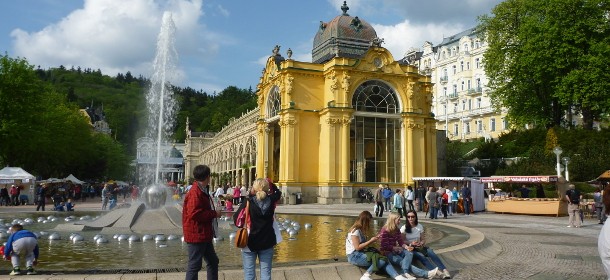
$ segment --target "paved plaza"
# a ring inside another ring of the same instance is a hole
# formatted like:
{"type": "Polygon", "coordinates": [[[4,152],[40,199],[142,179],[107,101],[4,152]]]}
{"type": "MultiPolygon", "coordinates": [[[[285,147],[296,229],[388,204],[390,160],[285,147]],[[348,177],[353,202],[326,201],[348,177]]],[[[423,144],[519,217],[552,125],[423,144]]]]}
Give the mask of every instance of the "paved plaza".
{"type": "MultiPolygon", "coordinates": [[[[468,233],[468,238],[458,244],[434,249],[445,262],[455,279],[606,279],[597,251],[597,238],[601,228],[594,219],[587,218],[582,228],[566,228],[568,217],[556,217],[498,214],[481,212],[468,216],[459,214],[432,222],[421,215],[420,220],[429,226],[439,225],[453,228],[457,231],[468,233]]],[[[299,264],[276,264],[273,270],[273,279],[284,280],[322,280],[344,279],[355,280],[360,278],[362,270],[347,263],[344,256],[337,261],[322,261],[306,265],[299,264]]],[[[284,214],[306,214],[356,216],[363,210],[372,210],[372,204],[352,204],[334,205],[302,204],[300,205],[279,205],[277,212],[284,214]]],[[[177,272],[168,273],[115,274],[93,275],[67,274],[24,276],[15,276],[1,275],[0,279],[174,279],[184,279],[184,273],[177,272]]],[[[11,218],[11,213],[33,211],[35,206],[19,206],[17,207],[0,207],[0,218],[11,218]]],[[[238,269],[222,270],[222,259],[220,279],[243,279],[243,271],[238,269]]],[[[99,202],[78,203],[78,210],[99,210],[99,202]]],[[[388,279],[381,275],[374,275],[372,279],[388,279]]],[[[2,265],[2,271],[7,271],[8,262],[2,265]]],[[[201,271],[200,279],[205,279],[205,272],[201,271]]],[[[450,240],[450,235],[440,239],[450,240]]]]}

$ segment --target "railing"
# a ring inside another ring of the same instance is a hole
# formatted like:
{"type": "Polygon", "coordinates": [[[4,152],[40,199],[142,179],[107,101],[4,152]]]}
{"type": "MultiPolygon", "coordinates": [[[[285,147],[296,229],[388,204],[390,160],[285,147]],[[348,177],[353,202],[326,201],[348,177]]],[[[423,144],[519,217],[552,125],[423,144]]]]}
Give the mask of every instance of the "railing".
{"type": "Polygon", "coordinates": [[[440,82],[443,83],[447,83],[448,81],[448,76],[441,76],[440,78],[440,82]]]}
{"type": "Polygon", "coordinates": [[[457,93],[454,93],[447,95],[447,98],[450,99],[456,99],[458,98],[458,94],[457,93]]]}

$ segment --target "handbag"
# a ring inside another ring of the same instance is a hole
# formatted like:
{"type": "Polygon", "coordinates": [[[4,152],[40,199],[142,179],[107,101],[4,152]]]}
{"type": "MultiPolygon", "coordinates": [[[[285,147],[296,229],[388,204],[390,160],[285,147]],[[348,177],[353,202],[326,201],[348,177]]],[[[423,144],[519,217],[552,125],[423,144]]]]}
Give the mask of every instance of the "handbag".
{"type": "Polygon", "coordinates": [[[237,220],[235,222],[237,226],[238,221],[243,226],[237,230],[235,238],[235,246],[239,248],[244,248],[247,246],[248,242],[248,238],[249,216],[249,201],[247,201],[245,206],[244,208],[240,213],[237,220]],[[243,211],[244,215],[243,216],[243,220],[240,220],[240,217],[243,211]]]}
{"type": "Polygon", "coordinates": [[[418,252],[422,254],[427,257],[428,257],[428,247],[426,246],[416,246],[415,248],[414,246],[414,251],[418,252]]]}

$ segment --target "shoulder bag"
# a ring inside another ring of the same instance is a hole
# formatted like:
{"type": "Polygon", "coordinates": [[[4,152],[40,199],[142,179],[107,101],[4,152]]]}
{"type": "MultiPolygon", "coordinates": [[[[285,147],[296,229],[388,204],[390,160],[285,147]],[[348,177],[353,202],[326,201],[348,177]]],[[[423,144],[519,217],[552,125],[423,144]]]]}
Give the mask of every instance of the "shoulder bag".
{"type": "Polygon", "coordinates": [[[239,214],[237,219],[235,222],[237,227],[238,222],[241,226],[242,227],[237,230],[235,238],[235,246],[239,248],[244,248],[247,246],[248,240],[249,215],[249,201],[248,199],[244,208],[239,214]],[[242,218],[242,214],[243,212],[243,216],[242,218]]]}

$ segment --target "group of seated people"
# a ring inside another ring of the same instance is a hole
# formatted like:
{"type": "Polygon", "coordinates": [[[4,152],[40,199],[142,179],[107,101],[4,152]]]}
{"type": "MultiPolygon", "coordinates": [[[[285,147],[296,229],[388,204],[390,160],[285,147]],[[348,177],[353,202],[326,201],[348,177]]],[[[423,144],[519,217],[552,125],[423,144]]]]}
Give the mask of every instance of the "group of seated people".
{"type": "Polygon", "coordinates": [[[385,224],[375,236],[371,231],[372,214],[368,211],[363,211],[348,232],[346,239],[346,253],[348,262],[357,266],[368,268],[360,280],[369,280],[374,272],[383,270],[392,278],[398,280],[412,280],[418,277],[430,279],[436,278],[451,279],[450,273],[440,259],[431,248],[426,246],[423,226],[419,224],[416,211],[411,210],[407,212],[407,223],[400,228],[400,216],[396,213],[390,213],[385,224]],[[425,267],[423,269],[412,264],[415,259],[425,267]],[[379,240],[379,248],[370,246],[379,240]],[[393,265],[400,267],[398,272],[393,265]]]}
{"type": "Polygon", "coordinates": [[[74,211],[74,204],[73,204],[71,199],[68,199],[66,203],[62,201],[58,203],[54,206],[55,209],[53,210],[62,212],[65,211],[74,211]]]}

